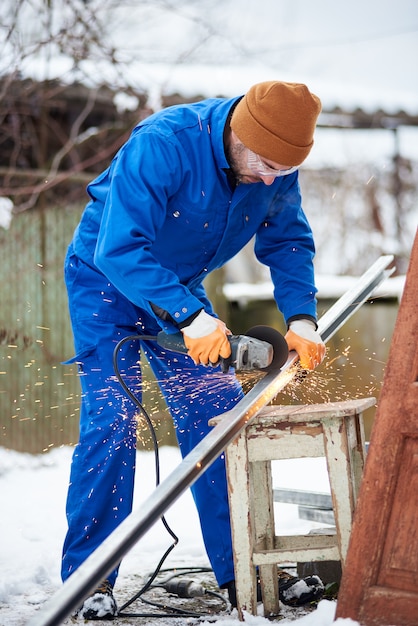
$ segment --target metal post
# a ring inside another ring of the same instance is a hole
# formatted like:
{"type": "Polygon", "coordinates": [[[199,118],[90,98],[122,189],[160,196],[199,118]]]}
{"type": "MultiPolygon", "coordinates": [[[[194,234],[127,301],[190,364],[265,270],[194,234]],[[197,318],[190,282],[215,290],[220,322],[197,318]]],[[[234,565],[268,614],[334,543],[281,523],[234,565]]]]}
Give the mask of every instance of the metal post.
{"type": "MultiPolygon", "coordinates": [[[[296,375],[298,358],[295,352],[291,352],[286,363],[279,372],[269,372],[257,383],[233,409],[224,414],[224,418],[182,461],[177,467],[155,490],[138,511],[131,513],[113,532],[86,560],[63,585],[61,589],[51,598],[27,626],[60,626],[63,620],[81,605],[85,599],[119,563],[122,558],[135,544],[160,518],[185,490],[190,487],[239,433],[247,423],[259,413],[296,375]]],[[[325,343],[368,298],[379,284],[390,275],[392,271],[386,269],[393,260],[393,256],[383,256],[359,279],[355,286],[343,295],[320,320],[318,326],[325,343]]]]}

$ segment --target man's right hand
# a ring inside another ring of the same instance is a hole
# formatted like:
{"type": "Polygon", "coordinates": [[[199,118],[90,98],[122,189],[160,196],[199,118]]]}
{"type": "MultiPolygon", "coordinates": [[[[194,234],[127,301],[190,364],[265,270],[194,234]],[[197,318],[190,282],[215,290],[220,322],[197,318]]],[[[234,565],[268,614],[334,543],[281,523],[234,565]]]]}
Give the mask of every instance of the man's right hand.
{"type": "Polygon", "coordinates": [[[222,321],[208,314],[203,309],[197,317],[193,320],[191,324],[181,329],[184,337],[185,344],[188,349],[188,355],[192,358],[196,365],[201,364],[205,365],[218,363],[220,357],[227,359],[231,353],[231,347],[227,336],[230,332],[222,321]]]}

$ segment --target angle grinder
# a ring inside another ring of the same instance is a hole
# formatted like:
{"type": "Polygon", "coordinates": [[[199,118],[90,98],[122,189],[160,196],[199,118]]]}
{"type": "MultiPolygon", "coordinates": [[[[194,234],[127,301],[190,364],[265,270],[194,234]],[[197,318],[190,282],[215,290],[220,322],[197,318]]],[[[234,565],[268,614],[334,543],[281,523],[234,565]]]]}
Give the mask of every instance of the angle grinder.
{"type": "MultiPolygon", "coordinates": [[[[251,327],[244,335],[232,335],[228,336],[231,346],[231,355],[227,359],[221,358],[219,362],[223,372],[227,372],[231,367],[240,372],[245,372],[257,370],[262,371],[271,371],[278,370],[286,363],[288,356],[288,348],[287,343],[282,334],[270,327],[262,325],[251,327]]],[[[157,336],[157,342],[162,348],[182,353],[187,353],[187,348],[184,343],[183,334],[180,332],[172,334],[168,334],[161,331],[157,336]]]]}

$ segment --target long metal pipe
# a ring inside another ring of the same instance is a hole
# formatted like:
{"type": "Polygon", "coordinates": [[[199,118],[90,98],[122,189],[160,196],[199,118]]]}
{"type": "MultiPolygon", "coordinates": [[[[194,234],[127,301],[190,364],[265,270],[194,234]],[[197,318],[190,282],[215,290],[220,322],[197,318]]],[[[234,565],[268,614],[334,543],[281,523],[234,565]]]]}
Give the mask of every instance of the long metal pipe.
{"type": "MultiPolygon", "coordinates": [[[[140,510],[132,512],[86,560],[63,585],[60,589],[28,624],[28,626],[57,626],[83,603],[84,599],[96,588],[119,563],[123,557],[135,544],[160,518],[187,488],[191,486],[247,424],[252,419],[293,379],[297,372],[295,365],[298,360],[296,353],[291,352],[287,361],[279,372],[269,372],[256,384],[234,408],[224,414],[224,418],[182,461],[141,506],[140,510]]],[[[376,287],[392,273],[386,269],[393,260],[393,256],[383,256],[359,279],[355,286],[343,295],[319,320],[318,329],[324,341],[328,341],[332,336],[370,296],[376,287]]]]}

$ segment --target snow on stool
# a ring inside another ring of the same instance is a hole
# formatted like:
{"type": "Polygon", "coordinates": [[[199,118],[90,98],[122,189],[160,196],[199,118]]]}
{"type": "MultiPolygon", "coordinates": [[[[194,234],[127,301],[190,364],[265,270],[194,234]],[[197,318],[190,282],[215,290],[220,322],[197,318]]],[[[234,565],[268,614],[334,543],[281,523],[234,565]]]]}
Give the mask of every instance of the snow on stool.
{"type": "MultiPolygon", "coordinates": [[[[265,615],[270,616],[279,614],[279,601],[277,565],[281,563],[316,561],[340,561],[343,568],[348,545],[355,505],[360,485],[365,459],[364,427],[362,412],[376,403],[375,397],[320,404],[288,406],[270,406],[263,409],[226,449],[226,460],[238,612],[242,621],[244,611],[257,615],[257,569],[259,576],[265,615]],[[326,456],[336,528],[325,534],[276,536],[275,531],[271,461],[275,460],[326,456]]],[[[221,415],[208,422],[212,427],[223,419],[221,415]]]]}

